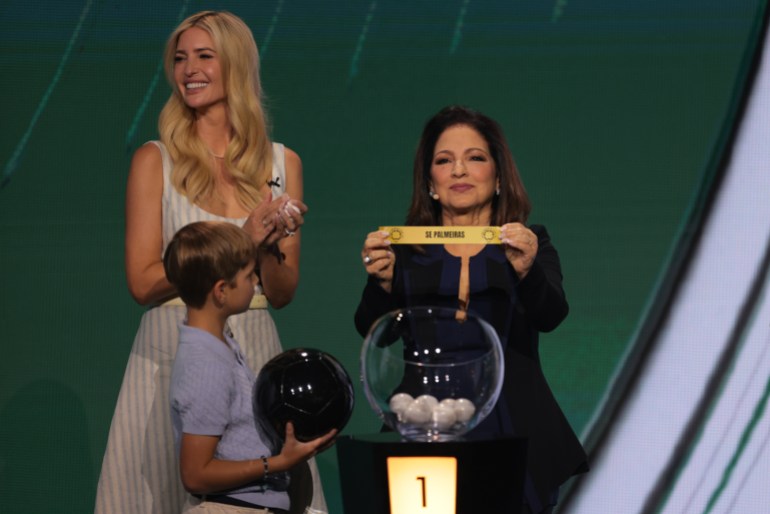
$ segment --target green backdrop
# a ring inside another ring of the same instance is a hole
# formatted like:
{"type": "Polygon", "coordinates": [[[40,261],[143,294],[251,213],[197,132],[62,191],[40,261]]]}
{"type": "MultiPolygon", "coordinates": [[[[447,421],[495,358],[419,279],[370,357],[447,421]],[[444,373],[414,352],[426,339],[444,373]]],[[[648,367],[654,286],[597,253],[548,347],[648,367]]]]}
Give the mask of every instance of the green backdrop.
{"type": "MultiPolygon", "coordinates": [[[[303,230],[302,279],[294,303],[274,314],[285,347],[314,346],[335,354],[356,378],[361,341],[351,321],[365,278],[359,252],[365,234],[379,225],[402,223],[410,194],[411,159],[424,121],[445,104],[460,103],[480,109],[502,123],[535,206],[530,221],[547,225],[561,256],[572,314],[558,330],[542,338],[542,357],[551,386],[578,434],[585,428],[651,304],[696,196],[714,161],[756,41],[753,30],[765,7],[763,0],[697,1],[538,0],[502,1],[221,1],[7,0],[0,7],[1,127],[0,246],[0,499],[4,511],[17,513],[90,512],[115,401],[141,311],[128,296],[123,275],[123,195],[131,152],[156,135],[157,114],[170,91],[159,68],[164,40],[182,17],[205,8],[232,10],[250,24],[261,50],[263,80],[275,138],[298,152],[304,162],[306,203],[311,207],[303,230]]],[[[326,452],[319,459],[331,512],[341,512],[335,453],[326,452]]],[[[375,432],[379,426],[359,387],[357,407],[345,433],[375,432]]]]}

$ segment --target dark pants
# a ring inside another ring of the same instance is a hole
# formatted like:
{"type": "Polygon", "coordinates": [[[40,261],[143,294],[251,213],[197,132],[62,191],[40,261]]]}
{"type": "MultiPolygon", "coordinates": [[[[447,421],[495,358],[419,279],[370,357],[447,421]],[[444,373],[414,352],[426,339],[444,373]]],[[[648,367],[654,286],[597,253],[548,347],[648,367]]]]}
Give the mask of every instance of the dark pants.
{"type": "Polygon", "coordinates": [[[553,507],[551,506],[546,507],[545,509],[538,513],[534,513],[527,504],[524,504],[522,509],[521,514],[552,514],[553,510],[553,507]]]}

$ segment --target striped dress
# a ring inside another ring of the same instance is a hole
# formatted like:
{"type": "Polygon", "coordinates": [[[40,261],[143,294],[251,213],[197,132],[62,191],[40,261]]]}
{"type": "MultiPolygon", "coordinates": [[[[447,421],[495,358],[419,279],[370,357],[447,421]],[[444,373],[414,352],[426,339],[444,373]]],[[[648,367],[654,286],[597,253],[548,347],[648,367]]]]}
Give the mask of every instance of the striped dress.
{"type": "MultiPolygon", "coordinates": [[[[142,317],[129,358],[111,425],[97,490],[95,514],[178,514],[188,496],[180,481],[171,425],[169,398],[170,376],[178,339],[178,325],[185,315],[185,306],[156,306],[147,310],[142,317]]],[[[282,351],[276,328],[268,309],[254,309],[231,317],[227,322],[234,337],[240,344],[251,368],[257,372],[265,362],[282,351]]],[[[164,176],[162,210],[163,250],[176,232],[188,223],[207,220],[228,221],[241,226],[246,220],[216,216],[192,204],[172,186],[170,179],[173,164],[163,143],[153,142],[162,151],[164,176]]],[[[311,461],[311,478],[304,474],[307,484],[291,484],[304,492],[312,491],[312,503],[308,512],[326,513],[326,506],[315,463],[311,461]]],[[[274,199],[284,193],[285,182],[284,146],[273,142],[273,164],[272,191],[274,199]]],[[[292,498],[293,505],[308,504],[310,498],[292,498]]]]}

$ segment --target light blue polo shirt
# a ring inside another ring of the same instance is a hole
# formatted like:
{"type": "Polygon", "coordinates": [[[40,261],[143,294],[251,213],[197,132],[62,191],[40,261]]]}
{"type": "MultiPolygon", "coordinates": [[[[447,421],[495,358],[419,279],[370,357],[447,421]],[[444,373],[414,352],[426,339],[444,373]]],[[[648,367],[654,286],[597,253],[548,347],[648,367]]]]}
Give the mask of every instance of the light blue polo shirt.
{"type": "MultiPolygon", "coordinates": [[[[170,387],[171,412],[177,455],[179,455],[182,433],[221,437],[215,452],[215,458],[221,460],[239,460],[258,459],[273,453],[260,437],[253,415],[252,397],[255,375],[245,362],[240,346],[231,336],[225,335],[227,344],[205,331],[187,326],[183,321],[179,327],[179,343],[172,371],[170,387]]],[[[253,504],[288,510],[290,502],[286,489],[288,482],[284,474],[268,475],[268,480],[256,482],[236,489],[218,492],[253,504]]]]}

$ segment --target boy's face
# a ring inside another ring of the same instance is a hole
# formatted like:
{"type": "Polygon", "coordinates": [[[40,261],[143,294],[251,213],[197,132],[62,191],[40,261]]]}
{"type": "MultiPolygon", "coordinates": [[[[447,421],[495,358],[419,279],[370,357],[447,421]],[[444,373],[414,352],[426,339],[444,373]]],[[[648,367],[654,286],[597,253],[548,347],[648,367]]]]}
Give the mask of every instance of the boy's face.
{"type": "Polygon", "coordinates": [[[254,290],[257,283],[257,278],[255,272],[255,262],[253,259],[249,264],[238,272],[232,283],[228,285],[229,291],[228,296],[228,303],[232,309],[232,313],[240,313],[247,310],[254,294],[254,290]]]}

